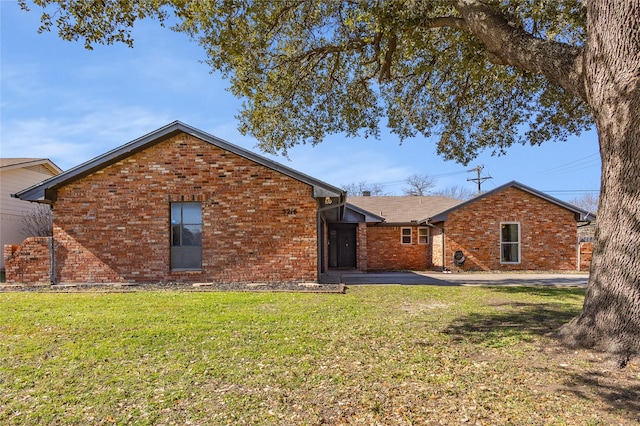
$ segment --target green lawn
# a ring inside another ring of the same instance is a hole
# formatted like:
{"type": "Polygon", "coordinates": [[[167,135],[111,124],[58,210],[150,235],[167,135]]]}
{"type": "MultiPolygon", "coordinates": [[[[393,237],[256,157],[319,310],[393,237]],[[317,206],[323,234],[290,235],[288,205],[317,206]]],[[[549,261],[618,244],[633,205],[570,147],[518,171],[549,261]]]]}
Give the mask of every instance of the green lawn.
{"type": "Polygon", "coordinates": [[[552,331],[580,311],[584,290],[571,289],[398,286],[354,286],[344,294],[176,292],[164,291],[121,293],[0,293],[0,424],[267,424],[380,424],[384,425],[461,424],[636,424],[640,410],[640,370],[635,362],[619,372],[594,353],[564,349],[554,339],[552,331]]]}

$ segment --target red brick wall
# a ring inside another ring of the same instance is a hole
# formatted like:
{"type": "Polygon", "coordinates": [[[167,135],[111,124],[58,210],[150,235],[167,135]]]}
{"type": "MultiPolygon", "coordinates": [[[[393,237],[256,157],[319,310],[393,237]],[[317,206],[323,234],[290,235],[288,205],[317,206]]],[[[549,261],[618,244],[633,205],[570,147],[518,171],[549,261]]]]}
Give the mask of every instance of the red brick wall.
{"type": "Polygon", "coordinates": [[[50,247],[51,239],[48,237],[28,237],[20,246],[14,245],[4,245],[4,251],[6,282],[10,284],[47,285],[51,283],[50,272],[50,247]]]}
{"type": "Polygon", "coordinates": [[[366,223],[363,222],[358,224],[357,231],[357,268],[359,271],[366,272],[368,267],[367,258],[367,228],[366,223]]]}
{"type": "Polygon", "coordinates": [[[445,246],[447,267],[454,270],[576,270],[577,257],[577,230],[574,213],[517,188],[508,188],[503,191],[489,196],[461,208],[451,213],[445,223],[445,246]],[[520,222],[521,262],[517,264],[500,264],[500,236],[501,222],[520,222]],[[460,250],[466,255],[466,260],[461,268],[453,264],[453,252],[460,250]]]}
{"type": "Polygon", "coordinates": [[[580,269],[578,270],[585,272],[589,272],[590,270],[591,263],[593,251],[593,242],[582,242],[579,244],[580,254],[580,269]]]}
{"type": "Polygon", "coordinates": [[[56,281],[61,282],[280,282],[317,279],[316,205],[311,186],[185,134],[181,134],[59,189],[54,209],[54,236],[56,240],[56,281]],[[203,236],[202,271],[170,271],[170,201],[202,201],[203,236]]]}
{"type": "MultiPolygon", "coordinates": [[[[125,276],[114,267],[123,260],[115,253],[107,252],[113,247],[108,236],[109,229],[101,229],[99,234],[88,229],[83,232],[78,225],[66,230],[54,221],[54,237],[55,241],[54,250],[55,274],[54,283],[118,283],[127,282],[125,276]],[[90,240],[92,236],[96,240],[87,242],[86,238],[90,240]],[[77,239],[74,235],[77,233],[82,233],[77,239]]],[[[119,222],[127,219],[119,218],[119,222]]],[[[63,219],[58,222],[63,223],[63,219]]]]}
{"type": "Polygon", "coordinates": [[[418,244],[418,234],[417,227],[412,227],[412,244],[401,244],[401,226],[374,226],[367,226],[367,256],[366,263],[368,271],[385,270],[424,270],[430,268],[431,250],[431,244],[418,244]]]}

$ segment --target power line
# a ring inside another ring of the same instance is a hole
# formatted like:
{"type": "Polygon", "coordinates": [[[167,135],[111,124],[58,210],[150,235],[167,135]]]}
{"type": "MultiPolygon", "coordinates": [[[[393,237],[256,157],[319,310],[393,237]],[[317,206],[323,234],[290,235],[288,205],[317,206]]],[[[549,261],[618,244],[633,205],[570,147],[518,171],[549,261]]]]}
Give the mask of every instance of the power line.
{"type": "Polygon", "coordinates": [[[543,190],[540,192],[549,193],[598,193],[601,191],[598,189],[577,189],[575,190],[543,190]]]}
{"type": "MultiPolygon", "coordinates": [[[[583,157],[542,170],[525,175],[520,176],[517,180],[524,178],[542,175],[549,176],[583,170],[591,168],[597,164],[600,160],[598,153],[583,157]]],[[[469,170],[465,170],[428,175],[429,179],[434,179],[464,174],[471,172],[479,173],[477,178],[468,178],[467,181],[472,181],[477,183],[479,192],[481,192],[481,183],[493,177],[489,176],[481,176],[481,172],[485,166],[479,166],[469,170]]],[[[544,193],[569,194],[574,193],[578,194],[587,193],[599,193],[600,189],[582,189],[580,190],[545,190],[544,193]]],[[[382,182],[376,182],[370,183],[371,185],[388,186],[392,186],[406,184],[406,179],[382,182]]],[[[497,187],[495,183],[489,182],[493,187],[497,187]]]]}
{"type": "Polygon", "coordinates": [[[595,165],[599,162],[599,154],[593,154],[588,156],[584,157],[565,163],[546,169],[529,174],[528,175],[520,176],[520,180],[522,178],[543,175],[548,176],[565,173],[578,171],[593,167],[595,165]]]}
{"type": "Polygon", "coordinates": [[[540,192],[543,192],[546,194],[599,194],[601,190],[597,189],[553,189],[549,190],[544,190],[540,192]]]}

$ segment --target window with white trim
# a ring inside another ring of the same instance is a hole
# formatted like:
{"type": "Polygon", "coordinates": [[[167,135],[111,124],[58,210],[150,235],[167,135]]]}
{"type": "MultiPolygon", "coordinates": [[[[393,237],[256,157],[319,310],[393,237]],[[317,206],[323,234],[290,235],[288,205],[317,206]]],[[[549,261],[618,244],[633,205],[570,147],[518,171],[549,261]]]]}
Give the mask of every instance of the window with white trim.
{"type": "Polygon", "coordinates": [[[419,227],[418,230],[418,244],[429,244],[429,228],[427,227],[419,227]]]}
{"type": "Polygon", "coordinates": [[[401,243],[404,244],[412,244],[412,228],[401,228],[401,243]]]}
{"type": "Polygon", "coordinates": [[[193,202],[180,202],[176,203],[171,203],[171,270],[197,270],[202,268],[202,208],[201,203],[193,202]]]}
{"type": "Polygon", "coordinates": [[[504,222],[500,224],[501,226],[501,231],[500,233],[501,237],[500,241],[501,263],[506,264],[516,264],[520,263],[520,224],[517,222],[504,222]]]}

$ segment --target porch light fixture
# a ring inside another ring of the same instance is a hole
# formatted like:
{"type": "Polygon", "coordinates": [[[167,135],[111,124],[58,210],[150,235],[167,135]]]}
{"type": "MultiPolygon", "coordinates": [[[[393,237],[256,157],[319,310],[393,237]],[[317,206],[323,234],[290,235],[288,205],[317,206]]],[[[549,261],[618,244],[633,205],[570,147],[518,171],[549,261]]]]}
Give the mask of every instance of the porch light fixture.
{"type": "Polygon", "coordinates": [[[328,196],[324,198],[326,199],[324,200],[325,204],[329,205],[333,203],[333,199],[332,201],[331,197],[328,196]]]}

